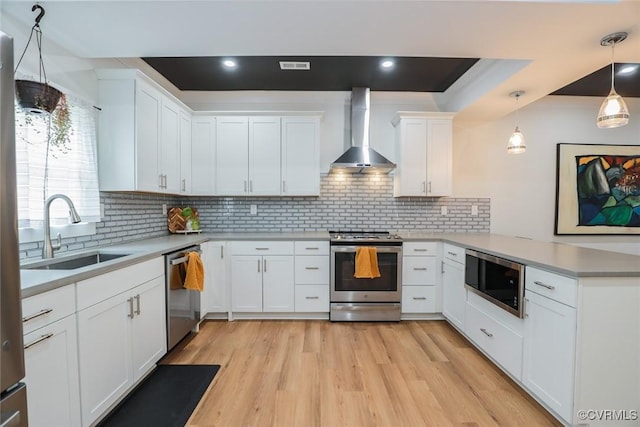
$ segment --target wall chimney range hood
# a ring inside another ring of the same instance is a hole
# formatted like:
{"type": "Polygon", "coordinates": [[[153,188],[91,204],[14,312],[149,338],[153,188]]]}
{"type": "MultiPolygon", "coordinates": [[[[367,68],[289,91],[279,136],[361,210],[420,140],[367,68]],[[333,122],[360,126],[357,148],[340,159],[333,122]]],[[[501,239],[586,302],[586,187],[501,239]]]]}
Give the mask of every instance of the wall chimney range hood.
{"type": "Polygon", "coordinates": [[[331,172],[362,173],[378,173],[387,174],[396,167],[396,165],[374,150],[369,147],[370,97],[370,88],[352,88],[351,115],[351,147],[336,160],[331,165],[331,172]]]}

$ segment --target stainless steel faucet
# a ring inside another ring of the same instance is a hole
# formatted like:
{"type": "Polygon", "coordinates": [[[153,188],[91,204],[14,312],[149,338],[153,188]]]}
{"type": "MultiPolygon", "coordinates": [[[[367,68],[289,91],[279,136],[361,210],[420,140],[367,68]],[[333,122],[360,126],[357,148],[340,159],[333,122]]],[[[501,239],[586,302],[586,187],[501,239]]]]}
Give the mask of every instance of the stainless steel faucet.
{"type": "Polygon", "coordinates": [[[79,223],[81,219],[73,203],[70,198],[63,194],[54,194],[45,200],[44,213],[44,244],[42,258],[45,259],[53,258],[54,254],[54,251],[60,249],[61,245],[61,234],[57,233],[57,241],[54,245],[51,241],[50,230],[50,205],[54,200],[59,198],[63,200],[68,204],[69,208],[70,219],[72,223],[79,223]]]}

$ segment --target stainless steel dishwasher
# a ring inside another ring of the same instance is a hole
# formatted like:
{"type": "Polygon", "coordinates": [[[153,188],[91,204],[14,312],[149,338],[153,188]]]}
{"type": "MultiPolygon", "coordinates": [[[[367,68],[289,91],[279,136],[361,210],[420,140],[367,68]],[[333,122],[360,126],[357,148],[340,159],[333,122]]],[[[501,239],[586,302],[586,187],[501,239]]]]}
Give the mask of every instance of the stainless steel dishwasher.
{"type": "Polygon", "coordinates": [[[200,254],[202,253],[199,245],[194,245],[171,253],[165,254],[165,265],[167,316],[167,351],[169,351],[191,331],[197,332],[200,319],[200,291],[184,289],[183,285],[186,277],[187,263],[188,258],[186,254],[194,251],[200,254]]]}

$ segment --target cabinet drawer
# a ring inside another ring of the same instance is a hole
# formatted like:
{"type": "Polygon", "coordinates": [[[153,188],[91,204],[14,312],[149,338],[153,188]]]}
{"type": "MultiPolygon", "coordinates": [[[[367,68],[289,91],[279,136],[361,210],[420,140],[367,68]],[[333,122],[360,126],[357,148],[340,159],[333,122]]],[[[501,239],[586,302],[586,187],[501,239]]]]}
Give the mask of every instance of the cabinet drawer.
{"type": "Polygon", "coordinates": [[[507,327],[471,304],[466,303],[465,332],[472,341],[503,368],[519,380],[521,379],[522,369],[523,341],[523,337],[507,327]]]}
{"type": "Polygon", "coordinates": [[[575,279],[527,266],[525,276],[525,289],[529,290],[575,308],[577,304],[577,282],[575,279]]]}
{"type": "Polygon", "coordinates": [[[402,313],[436,313],[436,286],[411,286],[409,287],[403,287],[402,292],[402,313]]]}
{"type": "Polygon", "coordinates": [[[164,276],[164,258],[160,257],[147,261],[126,267],[78,282],[77,287],[77,302],[79,311],[119,294],[127,291],[138,285],[149,281],[160,276],[164,276]]]}
{"type": "Polygon", "coordinates": [[[295,255],[329,255],[329,241],[294,241],[295,255]]]}
{"type": "Polygon", "coordinates": [[[23,335],[35,330],[76,312],[75,289],[75,285],[69,285],[27,298],[22,299],[23,335]]]}
{"type": "Polygon", "coordinates": [[[403,256],[423,256],[427,255],[432,256],[437,256],[437,242],[404,242],[403,245],[403,256]]]}
{"type": "Polygon", "coordinates": [[[445,259],[449,259],[461,263],[465,263],[465,248],[457,246],[452,245],[444,242],[443,250],[443,254],[445,259]]]}
{"type": "Polygon", "coordinates": [[[294,242],[290,241],[233,241],[231,244],[231,255],[294,255],[294,242]]]}
{"type": "Polygon", "coordinates": [[[329,285],[307,285],[303,286],[295,286],[295,312],[329,312],[329,285]]]}
{"type": "Polygon", "coordinates": [[[402,278],[403,286],[428,285],[436,285],[436,257],[403,257],[402,278]]]}
{"type": "Polygon", "coordinates": [[[295,256],[295,285],[328,285],[330,277],[329,267],[330,259],[328,255],[326,256],[295,256]]]}

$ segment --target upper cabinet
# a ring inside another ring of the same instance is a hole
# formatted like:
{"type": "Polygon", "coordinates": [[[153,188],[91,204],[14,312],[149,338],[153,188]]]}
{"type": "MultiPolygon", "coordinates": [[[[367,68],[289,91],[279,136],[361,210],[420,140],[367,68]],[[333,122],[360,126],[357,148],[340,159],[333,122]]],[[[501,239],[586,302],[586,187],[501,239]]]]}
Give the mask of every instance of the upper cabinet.
{"type": "Polygon", "coordinates": [[[216,188],[216,171],[215,167],[216,163],[216,121],[215,117],[194,115],[191,121],[191,192],[195,195],[211,195],[215,194],[216,188]]]}
{"type": "Polygon", "coordinates": [[[394,197],[411,196],[423,196],[434,197],[451,195],[452,191],[452,121],[453,115],[449,113],[428,113],[402,112],[397,114],[392,122],[395,128],[396,142],[395,141],[397,167],[394,173],[394,197]]]}
{"type": "Polygon", "coordinates": [[[236,195],[272,196],[319,195],[319,117],[304,116],[298,117],[263,116],[222,116],[216,118],[216,194],[225,196],[236,195]]]}
{"type": "Polygon", "coordinates": [[[104,191],[143,191],[176,194],[187,193],[191,181],[189,169],[182,170],[188,163],[181,161],[181,155],[189,155],[191,140],[190,112],[178,101],[137,70],[119,69],[117,70],[97,70],[99,79],[98,90],[100,108],[98,150],[100,188],[104,191]]]}

